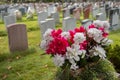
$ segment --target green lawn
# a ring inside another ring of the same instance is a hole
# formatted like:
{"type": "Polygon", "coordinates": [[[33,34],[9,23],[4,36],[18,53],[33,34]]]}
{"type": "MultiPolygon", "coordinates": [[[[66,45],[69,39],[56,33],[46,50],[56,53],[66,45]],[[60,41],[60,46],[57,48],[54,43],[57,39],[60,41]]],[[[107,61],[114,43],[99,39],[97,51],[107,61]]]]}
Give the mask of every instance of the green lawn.
{"type": "MultiPolygon", "coordinates": [[[[36,14],[33,20],[26,20],[26,19],[24,16],[22,21],[19,20],[17,23],[23,23],[27,25],[27,29],[29,48],[27,51],[21,52],[10,53],[9,51],[8,44],[8,38],[5,26],[4,26],[3,22],[0,22],[0,80],[53,80],[55,74],[57,70],[57,69],[52,62],[52,60],[49,55],[43,55],[44,51],[40,49],[39,45],[41,40],[40,30],[38,25],[37,18],[37,17],[36,14]]],[[[110,38],[114,40],[114,44],[120,44],[120,37],[119,39],[120,34],[119,32],[120,30],[116,31],[115,31],[111,33],[110,34],[110,38]]],[[[56,28],[61,28],[62,24],[61,23],[57,25],[56,28]]],[[[80,26],[80,21],[77,21],[77,26],[80,26]]],[[[60,22],[62,22],[62,15],[60,15],[60,22]]]]}

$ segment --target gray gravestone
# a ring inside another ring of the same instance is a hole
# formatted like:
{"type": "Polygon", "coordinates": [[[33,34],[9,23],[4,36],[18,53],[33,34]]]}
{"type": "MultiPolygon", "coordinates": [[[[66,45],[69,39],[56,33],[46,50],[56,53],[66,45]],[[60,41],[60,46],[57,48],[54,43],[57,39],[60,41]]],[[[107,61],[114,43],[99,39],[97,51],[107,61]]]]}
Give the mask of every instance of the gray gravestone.
{"type": "Polygon", "coordinates": [[[106,14],[105,7],[101,7],[103,8],[100,8],[100,13],[103,13],[104,18],[106,21],[106,14]]]}
{"type": "Polygon", "coordinates": [[[11,24],[16,23],[16,16],[14,15],[7,15],[9,16],[5,16],[4,19],[4,23],[6,27],[11,24]]]}
{"type": "Polygon", "coordinates": [[[43,38],[43,35],[48,28],[55,29],[55,22],[53,18],[49,18],[51,19],[47,19],[44,21],[40,21],[40,28],[41,34],[41,38],[43,38]]]}
{"type": "Polygon", "coordinates": [[[42,11],[38,13],[38,21],[40,22],[41,21],[45,21],[47,19],[48,15],[48,14],[49,13],[45,12],[42,11]]]}
{"type": "Polygon", "coordinates": [[[89,26],[90,25],[92,24],[92,21],[88,19],[86,19],[82,21],[82,24],[87,30],[89,26]]]}
{"type": "Polygon", "coordinates": [[[4,11],[1,11],[1,17],[2,21],[4,21],[4,17],[8,15],[9,14],[4,11]]]}
{"type": "Polygon", "coordinates": [[[64,9],[63,10],[63,17],[65,18],[66,17],[70,17],[70,10],[66,8],[64,9]]]}
{"type": "Polygon", "coordinates": [[[99,9],[97,8],[93,8],[92,13],[93,18],[95,18],[98,13],[99,13],[99,9]]]}
{"type": "Polygon", "coordinates": [[[26,25],[24,24],[12,24],[7,27],[8,33],[9,47],[11,52],[18,51],[22,51],[27,49],[28,47],[27,33],[26,29],[26,25]]]}
{"type": "Polygon", "coordinates": [[[63,19],[63,23],[62,26],[63,24],[63,29],[64,31],[73,30],[76,26],[76,19],[75,18],[67,17],[63,19]]]}
{"type": "Polygon", "coordinates": [[[59,23],[59,13],[57,12],[53,12],[51,15],[51,17],[55,20],[55,24],[59,23]]]}
{"type": "Polygon", "coordinates": [[[114,30],[118,29],[119,25],[119,10],[116,8],[114,8],[110,10],[110,16],[109,14],[110,23],[111,27],[109,28],[114,30]]]}
{"type": "Polygon", "coordinates": [[[98,13],[96,16],[97,21],[98,20],[105,21],[106,19],[106,18],[103,13],[98,13]]]}

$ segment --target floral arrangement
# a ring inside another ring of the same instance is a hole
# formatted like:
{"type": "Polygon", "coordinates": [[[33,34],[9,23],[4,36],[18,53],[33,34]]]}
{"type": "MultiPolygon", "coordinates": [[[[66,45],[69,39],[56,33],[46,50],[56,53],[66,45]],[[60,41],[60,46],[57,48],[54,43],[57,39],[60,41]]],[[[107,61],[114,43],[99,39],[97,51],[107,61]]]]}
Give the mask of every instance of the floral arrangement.
{"type": "Polygon", "coordinates": [[[108,36],[109,23],[106,21],[101,21],[97,20],[92,23],[94,24],[89,25],[87,29],[84,28],[84,26],[79,27],[81,28],[76,28],[67,32],[65,32],[60,29],[57,30],[49,29],[45,32],[43,36],[43,41],[42,39],[40,47],[46,52],[46,53],[51,55],[53,57],[53,61],[55,65],[62,68],[63,67],[67,65],[65,64],[68,64],[70,69],[72,70],[76,70],[82,67],[91,62],[95,62],[95,60],[104,59],[106,58],[106,54],[105,47],[111,44],[112,40],[111,40],[107,38],[108,36]],[[84,64],[82,63],[85,62],[84,64]]]}

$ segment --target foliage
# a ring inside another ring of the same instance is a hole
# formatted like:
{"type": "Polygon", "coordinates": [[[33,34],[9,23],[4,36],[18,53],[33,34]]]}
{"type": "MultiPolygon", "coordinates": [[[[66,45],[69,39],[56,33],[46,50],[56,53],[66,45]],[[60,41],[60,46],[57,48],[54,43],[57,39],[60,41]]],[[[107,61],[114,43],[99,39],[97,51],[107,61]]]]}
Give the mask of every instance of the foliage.
{"type": "Polygon", "coordinates": [[[109,60],[113,63],[117,71],[120,72],[120,63],[119,65],[120,59],[120,45],[115,45],[117,46],[111,47],[109,48],[109,52],[108,56],[109,60]]]}
{"type": "Polygon", "coordinates": [[[58,71],[56,76],[56,80],[118,80],[116,74],[115,76],[115,71],[113,66],[112,63],[111,63],[107,60],[100,60],[100,61],[92,65],[87,65],[86,67],[82,68],[81,69],[80,73],[78,74],[79,76],[72,78],[74,77],[70,75],[72,73],[68,70],[64,71],[60,69],[58,71]],[[69,79],[68,77],[69,76],[69,79]]]}

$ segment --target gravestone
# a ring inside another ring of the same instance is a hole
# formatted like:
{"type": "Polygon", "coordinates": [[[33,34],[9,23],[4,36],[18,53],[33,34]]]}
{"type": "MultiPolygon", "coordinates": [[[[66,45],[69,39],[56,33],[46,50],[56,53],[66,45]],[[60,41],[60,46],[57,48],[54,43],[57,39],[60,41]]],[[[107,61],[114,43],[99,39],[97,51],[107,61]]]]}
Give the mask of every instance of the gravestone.
{"type": "Polygon", "coordinates": [[[40,22],[41,21],[45,21],[47,19],[48,15],[48,13],[43,11],[42,11],[38,13],[38,21],[40,22]]]}
{"type": "Polygon", "coordinates": [[[15,15],[17,20],[21,20],[22,18],[22,14],[19,10],[15,10],[17,11],[14,11],[14,15],[15,15]]]}
{"type": "Polygon", "coordinates": [[[52,18],[48,18],[50,19],[46,19],[47,23],[47,28],[55,29],[55,20],[52,18]]]}
{"type": "Polygon", "coordinates": [[[66,8],[64,9],[63,10],[63,18],[68,17],[70,17],[70,10],[66,8]]]}
{"type": "Polygon", "coordinates": [[[51,15],[51,17],[55,20],[55,24],[59,23],[60,22],[59,19],[59,13],[57,12],[53,12],[51,15]]]}
{"type": "Polygon", "coordinates": [[[82,25],[87,29],[88,29],[89,25],[93,24],[91,23],[93,22],[89,19],[86,19],[82,21],[82,25]]]}
{"type": "Polygon", "coordinates": [[[4,11],[1,11],[1,17],[2,21],[4,21],[4,17],[8,15],[9,14],[4,11]]]}
{"type": "Polygon", "coordinates": [[[80,20],[80,10],[81,9],[77,8],[73,10],[73,15],[75,19],[80,20]]]}
{"type": "Polygon", "coordinates": [[[48,28],[55,29],[55,22],[53,18],[49,18],[51,19],[47,19],[44,21],[40,21],[40,28],[41,34],[41,38],[43,38],[43,35],[48,28]]]}
{"type": "Polygon", "coordinates": [[[26,11],[25,7],[21,7],[20,9],[19,7],[19,11],[23,14],[21,15],[25,15],[26,11]]]}
{"type": "Polygon", "coordinates": [[[110,16],[109,14],[110,23],[111,27],[109,28],[114,30],[118,29],[119,25],[119,10],[116,8],[114,8],[110,10],[110,16]]]}
{"type": "Polygon", "coordinates": [[[103,13],[98,13],[96,16],[96,20],[98,20],[105,21],[106,19],[106,18],[103,13]]]}
{"type": "Polygon", "coordinates": [[[62,23],[63,27],[63,31],[67,31],[72,30],[76,27],[76,19],[75,18],[67,17],[63,19],[63,25],[62,23]]]}
{"type": "Polygon", "coordinates": [[[100,9],[100,13],[103,13],[103,16],[106,21],[106,14],[105,7],[101,7],[100,9]]]}
{"type": "Polygon", "coordinates": [[[92,13],[93,18],[95,18],[98,13],[99,13],[99,9],[97,8],[93,8],[92,13]]]}
{"type": "Polygon", "coordinates": [[[14,15],[7,15],[9,16],[5,16],[4,19],[4,23],[6,27],[11,24],[17,23],[16,22],[16,16],[14,15]]]}
{"type": "Polygon", "coordinates": [[[52,4],[50,4],[47,9],[48,15],[48,16],[52,16],[51,15],[52,12],[56,12],[56,7],[52,4]]]}
{"type": "Polygon", "coordinates": [[[27,36],[26,25],[24,24],[12,24],[7,27],[8,33],[9,47],[9,48],[11,52],[18,51],[22,51],[28,49],[28,43],[27,36]]]}
{"type": "Polygon", "coordinates": [[[89,6],[85,6],[87,7],[83,8],[84,19],[88,19],[90,14],[90,7],[89,6]]]}

